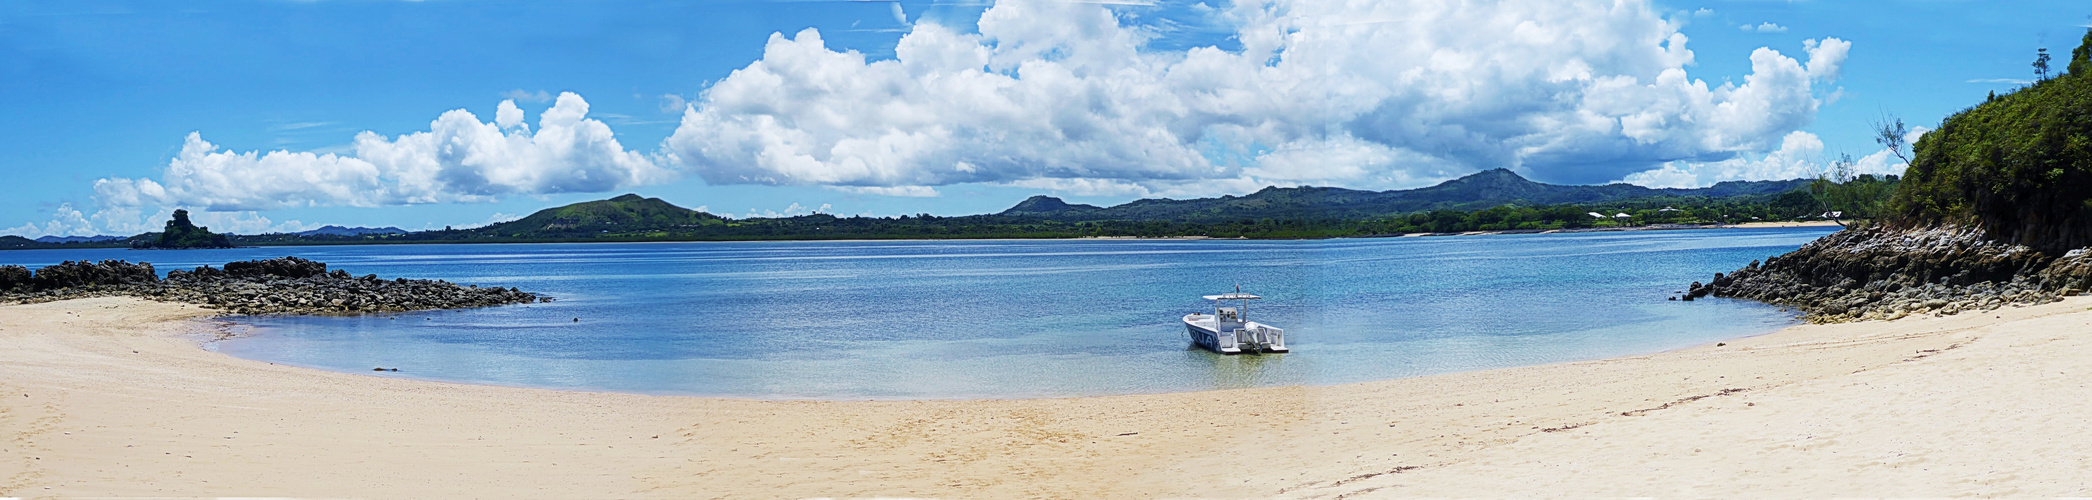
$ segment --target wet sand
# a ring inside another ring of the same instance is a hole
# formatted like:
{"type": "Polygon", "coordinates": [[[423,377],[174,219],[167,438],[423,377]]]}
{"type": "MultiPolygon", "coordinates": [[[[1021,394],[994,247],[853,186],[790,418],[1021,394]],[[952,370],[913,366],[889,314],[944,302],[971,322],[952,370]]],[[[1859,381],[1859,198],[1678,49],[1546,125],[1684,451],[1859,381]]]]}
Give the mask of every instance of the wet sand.
{"type": "Polygon", "coordinates": [[[1429,496],[2081,496],[2092,492],[2092,444],[2083,422],[2092,411],[2092,299],[1941,318],[1794,327],[1773,334],[1661,354],[1343,385],[1064,399],[957,401],[762,401],[576,392],[441,383],[311,370],[238,359],[198,348],[209,325],[196,308],[124,298],[97,298],[0,308],[0,496],[253,496],[409,498],[522,497],[774,498],[827,497],[1063,498],[1429,496]]]}

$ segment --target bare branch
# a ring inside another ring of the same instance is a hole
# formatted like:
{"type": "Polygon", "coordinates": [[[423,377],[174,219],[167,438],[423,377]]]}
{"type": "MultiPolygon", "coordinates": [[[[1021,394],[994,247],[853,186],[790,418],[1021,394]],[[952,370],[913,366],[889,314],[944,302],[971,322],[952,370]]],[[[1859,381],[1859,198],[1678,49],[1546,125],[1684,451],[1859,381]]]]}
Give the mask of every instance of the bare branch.
{"type": "Polygon", "coordinates": [[[1909,145],[1906,138],[1909,133],[1907,126],[1900,118],[1889,115],[1874,123],[1874,129],[1876,134],[1874,139],[1907,165],[1914,164],[1906,151],[1909,145]]]}

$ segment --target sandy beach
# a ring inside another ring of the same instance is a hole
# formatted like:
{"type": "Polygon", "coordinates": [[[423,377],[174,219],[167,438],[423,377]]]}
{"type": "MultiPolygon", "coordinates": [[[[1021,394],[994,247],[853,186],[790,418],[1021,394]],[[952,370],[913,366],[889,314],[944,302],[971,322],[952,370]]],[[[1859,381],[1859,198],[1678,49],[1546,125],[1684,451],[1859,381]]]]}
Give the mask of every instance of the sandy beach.
{"type": "Polygon", "coordinates": [[[1725,227],[1751,228],[1768,227],[1841,227],[1842,225],[1836,221],[1822,220],[1814,221],[1800,221],[1802,222],[1788,221],[1751,222],[1729,225],[1725,227]]]}
{"type": "Polygon", "coordinates": [[[0,307],[0,496],[521,498],[767,498],[834,497],[1057,498],[1447,496],[2083,496],[2092,491],[2092,437],[2082,430],[2091,408],[2092,300],[2082,297],[2042,306],[1941,318],[1794,327],[1774,334],[1652,355],[1345,385],[1066,399],[966,401],[760,401],[574,392],[439,383],[304,369],[238,359],[199,348],[213,329],[197,308],[120,297],[0,307]]]}

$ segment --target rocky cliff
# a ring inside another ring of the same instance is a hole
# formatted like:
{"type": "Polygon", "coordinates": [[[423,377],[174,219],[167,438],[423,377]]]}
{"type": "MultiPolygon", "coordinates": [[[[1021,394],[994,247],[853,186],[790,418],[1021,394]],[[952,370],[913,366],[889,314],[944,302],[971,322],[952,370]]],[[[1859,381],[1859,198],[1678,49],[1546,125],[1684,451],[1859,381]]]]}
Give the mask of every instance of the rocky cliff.
{"type": "Polygon", "coordinates": [[[1813,322],[1898,318],[1913,314],[1953,314],[2019,304],[2048,302],[2092,288],[2092,173],[2092,30],[2088,30],[2082,46],[2074,51],[2069,73],[2002,95],[1991,95],[1980,104],[1951,116],[1914,146],[1912,162],[1885,215],[1863,229],[1847,230],[1824,237],[1797,250],[1691,286],[1683,299],[1711,296],[1746,298],[1801,308],[1813,322]]]}
{"type": "Polygon", "coordinates": [[[2043,253],[2031,247],[1992,239],[1979,229],[1956,226],[1938,226],[1919,229],[1875,227],[1837,232],[1808,244],[1795,251],[1749,265],[1726,275],[1718,273],[1706,283],[1695,282],[1686,290],[1685,301],[1708,296],[1742,298],[1795,307],[1806,313],[1805,319],[1816,323],[1879,319],[1892,320],[1915,314],[1953,315],[1963,312],[2056,301],[2062,296],[2082,293],[2092,286],[2092,252],[2077,249],[2059,256],[2043,253]]]}

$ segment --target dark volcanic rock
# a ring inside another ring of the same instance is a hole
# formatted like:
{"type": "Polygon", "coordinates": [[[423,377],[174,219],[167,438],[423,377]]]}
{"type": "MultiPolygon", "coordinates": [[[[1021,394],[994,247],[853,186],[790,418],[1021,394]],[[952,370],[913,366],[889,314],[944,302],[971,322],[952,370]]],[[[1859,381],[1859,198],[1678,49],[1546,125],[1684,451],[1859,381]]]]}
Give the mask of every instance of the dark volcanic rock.
{"type": "Polygon", "coordinates": [[[133,263],[115,260],[105,260],[100,263],[67,261],[60,264],[44,267],[36,272],[32,280],[33,287],[38,290],[47,290],[94,285],[119,285],[139,283],[153,283],[158,281],[157,273],[149,263],[133,263]]]}
{"type": "Polygon", "coordinates": [[[1914,314],[1949,315],[1971,310],[1989,310],[2004,306],[2045,303],[2092,288],[2092,255],[2081,249],[2058,258],[2024,246],[1987,239],[1980,230],[1954,226],[1907,229],[1876,227],[1838,232],[1810,243],[1793,252],[1744,267],[1729,275],[1718,274],[1707,284],[1690,288],[1687,297],[1707,296],[1743,298],[1796,307],[1806,312],[1811,322],[1836,322],[1872,319],[1895,319],[1914,314]]]}
{"type": "MultiPolygon", "coordinates": [[[[126,295],[154,300],[193,303],[222,310],[228,314],[351,314],[479,307],[550,301],[545,297],[511,288],[465,286],[438,280],[379,279],[375,274],[356,278],[341,270],[328,272],[324,263],[291,257],[229,263],[222,269],[205,266],[186,271],[170,271],[166,280],[158,280],[150,264],[119,261],[65,263],[43,268],[27,279],[28,286],[0,287],[0,302],[38,302],[97,296],[126,295]]],[[[13,271],[0,267],[0,280],[11,279],[13,271]]]]}
{"type": "Polygon", "coordinates": [[[223,269],[225,273],[235,276],[246,277],[272,276],[288,278],[303,278],[327,273],[327,264],[296,257],[285,257],[275,259],[230,262],[224,265],[223,269]]]}
{"type": "Polygon", "coordinates": [[[18,288],[27,288],[33,286],[33,273],[24,266],[14,265],[0,266],[0,293],[12,291],[18,288]]]}

